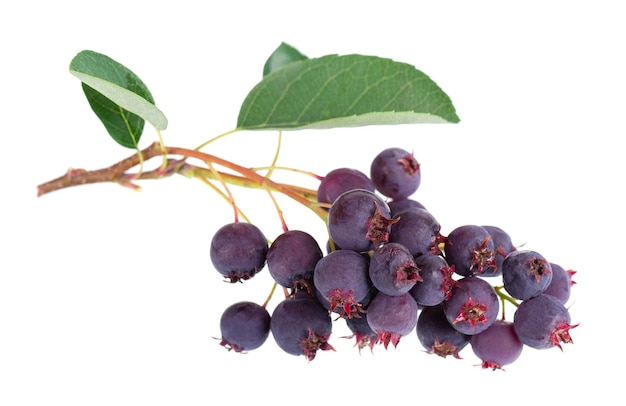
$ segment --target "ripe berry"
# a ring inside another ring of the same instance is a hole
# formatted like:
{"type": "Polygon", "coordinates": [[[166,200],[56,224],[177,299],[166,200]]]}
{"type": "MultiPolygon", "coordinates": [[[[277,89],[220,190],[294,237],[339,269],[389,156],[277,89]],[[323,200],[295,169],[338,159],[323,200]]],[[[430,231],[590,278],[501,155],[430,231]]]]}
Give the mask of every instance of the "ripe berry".
{"type": "Polygon", "coordinates": [[[470,276],[459,279],[451,291],[450,297],[443,302],[443,308],[448,320],[453,327],[463,333],[470,335],[477,334],[487,329],[496,320],[499,310],[499,300],[493,287],[488,282],[481,278],[476,276],[470,276]]]}
{"type": "Polygon", "coordinates": [[[263,307],[253,302],[243,301],[230,305],[223,313],[220,320],[220,328],[222,336],[221,345],[229,349],[238,352],[243,352],[253,350],[259,347],[265,342],[269,335],[270,329],[270,316],[267,310],[263,307]]]}
{"type": "Polygon", "coordinates": [[[443,310],[443,306],[440,304],[433,306],[427,306],[422,309],[417,320],[416,330],[418,339],[427,352],[431,354],[435,354],[443,358],[451,356],[460,360],[459,352],[469,343],[471,336],[460,332],[449,323],[443,310]]]}
{"type": "Polygon", "coordinates": [[[215,234],[212,239],[210,249],[210,257],[215,269],[232,283],[249,279],[256,275],[265,265],[268,247],[268,243],[266,238],[258,227],[250,223],[240,222],[234,222],[222,226],[215,234]]]}
{"type": "Polygon", "coordinates": [[[389,242],[399,243],[405,246],[411,253],[414,257],[430,253],[437,254],[441,253],[438,245],[443,239],[440,233],[441,225],[432,214],[424,209],[414,207],[403,209],[395,214],[389,237],[389,242]]]}
{"type": "Polygon", "coordinates": [[[400,148],[389,148],[382,151],[373,159],[370,169],[370,177],[377,190],[382,194],[394,200],[404,199],[410,196],[418,189],[421,179],[420,165],[412,153],[400,148]]]}
{"type": "Polygon", "coordinates": [[[422,281],[419,268],[416,265],[412,255],[407,248],[400,244],[396,243],[389,243],[380,247],[371,257],[369,265],[369,276],[373,285],[381,292],[393,296],[401,295],[409,291],[418,281],[422,281]]]}
{"type": "Polygon", "coordinates": [[[486,277],[491,277],[500,276],[502,273],[502,263],[505,257],[511,252],[516,250],[516,248],[512,243],[511,238],[508,233],[499,227],[488,225],[481,226],[489,233],[494,246],[495,261],[496,263],[495,268],[490,269],[480,275],[486,277]]]}
{"type": "Polygon", "coordinates": [[[509,365],[518,359],[522,352],[523,346],[516,333],[512,322],[501,320],[497,320],[489,328],[482,332],[471,336],[470,344],[474,354],[483,361],[482,368],[499,369],[503,369],[503,365],[509,365]]]}
{"type": "Polygon", "coordinates": [[[550,263],[550,267],[552,271],[552,279],[549,285],[544,292],[545,294],[549,294],[556,297],[564,304],[568,303],[571,293],[571,287],[575,282],[571,279],[575,271],[567,271],[559,265],[554,263],[550,263]]]}
{"type": "Polygon", "coordinates": [[[342,249],[363,252],[377,248],[381,245],[388,242],[390,226],[393,222],[390,218],[390,211],[388,206],[382,198],[374,193],[364,189],[355,189],[343,193],[336,199],[329,210],[328,217],[328,228],[330,236],[342,249]]]}
{"type": "Polygon", "coordinates": [[[571,318],[568,310],[556,297],[545,294],[541,294],[533,298],[523,301],[517,308],[514,315],[514,328],[521,342],[530,347],[537,349],[545,349],[555,347],[555,346],[562,350],[561,343],[573,343],[569,331],[578,325],[570,325],[571,318]]]}
{"type": "Polygon", "coordinates": [[[494,248],[494,244],[487,230],[482,227],[475,225],[464,225],[456,228],[451,231],[446,238],[444,248],[445,258],[451,267],[453,265],[457,274],[463,276],[470,276],[476,274],[481,274],[491,272],[496,265],[496,258],[494,248]]]}
{"type": "Polygon", "coordinates": [[[552,271],[549,262],[541,255],[534,251],[526,250],[520,251],[512,251],[504,260],[502,266],[502,275],[504,288],[512,297],[522,300],[526,300],[536,296],[544,292],[549,285],[552,279],[552,271]]]}
{"type": "Polygon", "coordinates": [[[365,315],[372,330],[376,332],[378,336],[377,344],[383,344],[386,350],[390,342],[395,348],[402,337],[407,335],[415,328],[417,321],[418,305],[409,293],[398,296],[390,296],[379,292],[372,300],[367,308],[365,315]]]}
{"type": "Polygon", "coordinates": [[[362,172],[356,169],[350,168],[338,168],[331,171],[324,177],[321,180],[317,190],[317,198],[318,202],[332,204],[339,195],[347,191],[355,189],[365,189],[374,192],[375,188],[370,178],[362,172]]]}
{"type": "Polygon", "coordinates": [[[426,306],[433,306],[441,303],[450,296],[452,287],[456,285],[456,281],[452,278],[454,270],[448,266],[442,256],[431,254],[426,254],[420,256],[415,259],[415,264],[420,270],[420,274],[422,281],[416,283],[409,291],[419,305],[426,306]]]}
{"type": "Polygon", "coordinates": [[[270,330],[277,344],[283,351],[296,356],[303,355],[310,361],[314,359],[318,350],[334,350],[328,341],[332,331],[332,320],[328,312],[316,299],[299,296],[292,296],[280,302],[273,311],[270,324],[270,330]]]}

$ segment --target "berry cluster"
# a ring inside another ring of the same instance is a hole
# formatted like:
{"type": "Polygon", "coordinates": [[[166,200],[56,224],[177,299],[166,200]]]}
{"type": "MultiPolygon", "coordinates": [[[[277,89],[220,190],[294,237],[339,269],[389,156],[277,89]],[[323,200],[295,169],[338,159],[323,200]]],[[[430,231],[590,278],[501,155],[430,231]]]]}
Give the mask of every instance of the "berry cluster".
{"type": "Polygon", "coordinates": [[[387,148],[372,160],[369,176],[352,168],[337,168],[321,178],[317,193],[318,203],[327,209],[328,239],[325,252],[311,235],[301,230],[286,230],[270,243],[259,228],[250,223],[237,221],[225,225],[213,236],[210,253],[214,268],[231,282],[246,281],[266,267],[277,285],[282,286],[285,297],[270,314],[264,305],[248,302],[238,302],[227,308],[221,319],[221,345],[237,352],[246,352],[260,347],[271,334],[279,347],[287,353],[313,360],[319,350],[333,349],[329,341],[334,322],[344,322],[353,333],[358,348],[397,345],[403,337],[414,331],[427,353],[459,358],[459,352],[468,345],[483,362],[483,368],[499,369],[517,360],[525,346],[537,349],[557,347],[572,342],[569,332],[573,327],[566,304],[569,299],[573,272],[549,261],[537,252],[515,248],[508,233],[496,226],[467,224],[457,227],[444,236],[439,223],[430,211],[411,197],[420,185],[420,165],[412,153],[400,148],[387,148]],[[513,320],[504,319],[506,302],[515,306],[513,320]]]}

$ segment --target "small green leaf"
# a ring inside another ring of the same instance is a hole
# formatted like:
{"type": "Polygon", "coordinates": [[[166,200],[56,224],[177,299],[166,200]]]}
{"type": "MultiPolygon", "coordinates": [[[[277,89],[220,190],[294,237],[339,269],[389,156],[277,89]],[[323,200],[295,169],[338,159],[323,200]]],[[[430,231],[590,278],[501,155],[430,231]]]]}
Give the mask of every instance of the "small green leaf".
{"type": "Polygon", "coordinates": [[[288,130],[292,129],[350,127],[369,125],[394,124],[460,122],[449,96],[431,79],[412,65],[374,56],[354,55],[328,55],[323,57],[292,62],[268,74],[248,94],[241,106],[237,122],[237,128],[247,130],[288,130]]]}
{"type": "Polygon", "coordinates": [[[277,48],[270,56],[266,62],[263,69],[263,76],[265,76],[269,73],[279,68],[292,62],[294,62],[309,59],[295,48],[283,42],[277,48]]]}
{"type": "Polygon", "coordinates": [[[149,90],[139,77],[127,68],[109,57],[89,50],[85,50],[77,54],[70,63],[70,72],[82,81],[82,87],[93,111],[98,116],[113,139],[125,147],[136,148],[143,130],[144,120],[149,121],[156,129],[163,130],[167,127],[167,120],[163,113],[154,105],[154,100],[149,90]]]}

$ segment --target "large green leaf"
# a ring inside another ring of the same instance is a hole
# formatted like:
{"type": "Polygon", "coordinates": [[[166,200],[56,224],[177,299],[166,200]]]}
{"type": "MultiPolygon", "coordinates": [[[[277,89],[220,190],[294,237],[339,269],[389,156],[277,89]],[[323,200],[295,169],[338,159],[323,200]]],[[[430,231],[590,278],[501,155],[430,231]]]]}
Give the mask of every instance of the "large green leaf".
{"type": "Polygon", "coordinates": [[[304,60],[309,59],[295,48],[288,44],[282,42],[270,56],[264,65],[263,76],[265,76],[271,72],[279,68],[292,62],[304,60]]]}
{"type": "Polygon", "coordinates": [[[125,147],[136,148],[143,130],[145,120],[149,121],[156,129],[163,130],[167,127],[167,120],[164,114],[155,106],[153,97],[147,87],[140,78],[126,67],[107,56],[90,50],[86,50],[77,54],[70,63],[70,72],[82,81],[82,86],[91,108],[101,121],[112,138],[125,147]]]}
{"type": "Polygon", "coordinates": [[[354,55],[328,55],[323,57],[292,62],[270,72],[249,92],[240,109],[237,124],[237,129],[250,130],[288,130],[292,129],[348,127],[382,124],[391,124],[460,122],[449,96],[431,79],[412,65],[374,56],[354,55]]]}

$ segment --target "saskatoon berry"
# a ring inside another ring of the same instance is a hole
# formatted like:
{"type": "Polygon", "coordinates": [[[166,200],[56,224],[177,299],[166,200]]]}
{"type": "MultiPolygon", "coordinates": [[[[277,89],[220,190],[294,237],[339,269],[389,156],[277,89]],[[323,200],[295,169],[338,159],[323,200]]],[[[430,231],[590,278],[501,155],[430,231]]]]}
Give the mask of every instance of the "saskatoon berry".
{"type": "Polygon", "coordinates": [[[413,154],[400,148],[389,148],[382,151],[373,159],[370,169],[370,177],[377,190],[383,195],[395,200],[407,198],[417,190],[420,184],[421,178],[420,166],[413,154]]]}
{"type": "Polygon", "coordinates": [[[413,257],[407,248],[400,244],[396,243],[388,243],[376,250],[371,257],[369,267],[369,276],[373,285],[381,292],[393,296],[401,295],[408,292],[418,281],[422,281],[419,268],[415,264],[413,257]]]}
{"type": "Polygon", "coordinates": [[[316,240],[309,234],[303,231],[297,230],[288,230],[278,236],[269,247],[267,254],[267,264],[268,270],[273,279],[279,284],[284,287],[290,288],[294,291],[303,290],[313,294],[312,284],[313,275],[317,262],[324,256],[316,240]]]}
{"type": "Polygon", "coordinates": [[[494,246],[495,259],[496,265],[494,269],[482,273],[481,276],[485,277],[500,276],[502,273],[502,263],[504,259],[508,254],[517,249],[512,243],[511,237],[502,228],[489,225],[483,225],[482,227],[487,230],[493,242],[494,246]]]}
{"type": "Polygon", "coordinates": [[[495,322],[499,311],[499,300],[493,287],[485,280],[479,277],[473,276],[468,276],[459,279],[451,291],[450,297],[443,302],[443,308],[447,318],[451,325],[456,329],[465,334],[472,335],[477,334],[485,330],[495,322]]]}
{"type": "Polygon", "coordinates": [[[391,222],[389,207],[382,198],[369,190],[361,189],[355,189],[343,193],[336,199],[329,210],[328,217],[328,228],[330,236],[342,249],[363,252],[377,248],[388,241],[391,222]]]}
{"type": "Polygon", "coordinates": [[[360,317],[345,318],[347,327],[350,329],[353,335],[347,338],[355,338],[356,340],[355,346],[357,347],[360,353],[363,348],[369,347],[372,352],[378,340],[378,334],[372,330],[365,316],[360,317]]]}
{"type": "Polygon", "coordinates": [[[407,198],[403,198],[405,199],[393,200],[387,203],[391,211],[391,215],[394,216],[399,212],[405,209],[414,207],[426,210],[425,206],[421,203],[413,199],[407,198]]]}
{"type": "Polygon", "coordinates": [[[552,271],[549,262],[541,255],[534,251],[528,250],[513,251],[504,259],[502,266],[502,275],[504,288],[512,297],[522,300],[526,300],[536,296],[544,292],[550,284],[552,277],[552,271]]]}
{"type": "Polygon", "coordinates": [[[390,342],[395,348],[402,337],[407,335],[415,328],[417,321],[418,305],[409,293],[398,296],[391,296],[378,292],[371,301],[365,314],[370,328],[378,334],[377,344],[382,343],[386,350],[390,342]]]}
{"type": "Polygon", "coordinates": [[[471,336],[460,332],[449,323],[443,310],[443,306],[440,304],[433,306],[426,306],[421,310],[417,321],[416,330],[417,336],[421,344],[428,353],[437,355],[444,358],[450,355],[460,360],[459,352],[469,343],[471,336]]]}
{"type": "Polygon", "coordinates": [[[272,313],[270,325],[270,330],[277,344],[283,351],[296,356],[303,355],[310,361],[314,359],[318,350],[334,350],[328,341],[332,331],[332,320],[328,312],[316,299],[297,295],[285,299],[278,304],[272,313]]]}
{"type": "Polygon", "coordinates": [[[578,325],[570,325],[571,318],[568,309],[556,297],[545,294],[540,295],[522,302],[516,309],[513,322],[515,330],[521,342],[530,347],[537,349],[545,349],[555,347],[555,346],[562,350],[561,343],[573,343],[569,331],[578,325]]]}
{"type": "Polygon", "coordinates": [[[329,310],[337,313],[342,317],[347,318],[358,316],[362,311],[362,306],[367,304],[371,298],[373,290],[371,281],[369,277],[369,260],[363,255],[351,250],[337,250],[328,254],[317,262],[313,276],[313,284],[319,297],[320,303],[328,305],[329,310]]]}
{"type": "Polygon", "coordinates": [[[221,345],[229,349],[238,352],[243,352],[253,350],[259,347],[265,342],[269,335],[270,329],[270,316],[268,312],[264,307],[253,302],[243,301],[234,304],[228,307],[223,313],[220,320],[220,328],[222,336],[221,345]]]}
{"type": "Polygon", "coordinates": [[[266,238],[259,228],[250,223],[240,222],[234,222],[222,226],[215,234],[212,239],[210,249],[210,257],[215,269],[232,283],[249,279],[256,275],[265,265],[268,248],[268,243],[266,238]]]}
{"type": "Polygon", "coordinates": [[[463,276],[472,276],[470,275],[492,272],[496,264],[496,260],[493,242],[487,230],[480,226],[476,225],[464,225],[456,228],[451,231],[446,238],[444,247],[445,257],[450,266],[454,266],[456,274],[463,276]]]}
{"type": "Polygon", "coordinates": [[[413,288],[409,291],[419,305],[424,306],[433,306],[441,303],[450,296],[452,288],[457,282],[452,278],[454,271],[449,267],[444,258],[438,255],[430,254],[426,254],[415,258],[415,264],[420,270],[420,274],[422,281],[415,284],[413,288]]]}
{"type": "Polygon", "coordinates": [[[439,242],[443,239],[440,233],[441,228],[440,224],[431,213],[424,209],[415,207],[401,210],[393,217],[394,222],[391,226],[391,230],[389,236],[389,242],[399,243],[405,246],[411,253],[415,257],[429,253],[439,254],[441,252],[438,247],[439,242]]]}
{"type": "Polygon", "coordinates": [[[489,368],[494,370],[501,369],[505,365],[509,365],[519,358],[523,349],[523,345],[516,333],[512,322],[501,320],[496,320],[489,328],[482,332],[471,336],[470,344],[474,354],[482,360],[482,367],[486,369],[489,368]]]}
{"type": "Polygon", "coordinates": [[[550,284],[544,292],[545,294],[549,294],[556,297],[564,304],[566,304],[570,297],[571,291],[571,287],[574,283],[571,276],[576,272],[572,271],[567,271],[559,265],[554,263],[549,263],[552,271],[552,279],[550,284]]]}
{"type": "Polygon", "coordinates": [[[355,189],[365,189],[374,192],[375,188],[370,178],[362,172],[356,169],[350,168],[338,168],[331,171],[324,177],[321,180],[317,190],[317,198],[318,202],[332,204],[339,195],[347,191],[355,189]]]}

